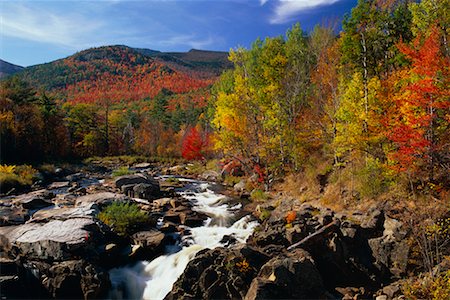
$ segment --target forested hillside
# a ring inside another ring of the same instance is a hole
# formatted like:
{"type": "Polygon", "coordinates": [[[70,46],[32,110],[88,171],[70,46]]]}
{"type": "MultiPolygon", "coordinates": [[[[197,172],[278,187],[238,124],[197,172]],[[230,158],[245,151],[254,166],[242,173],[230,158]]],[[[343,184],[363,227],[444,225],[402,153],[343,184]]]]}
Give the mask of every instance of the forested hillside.
{"type": "Polygon", "coordinates": [[[401,182],[409,183],[411,191],[420,189],[448,199],[450,156],[449,124],[450,114],[448,27],[449,21],[448,1],[423,1],[419,4],[406,1],[360,1],[343,23],[343,31],[337,37],[331,28],[317,27],[309,35],[296,25],[285,36],[257,40],[250,49],[239,48],[229,53],[235,69],[227,71],[213,89],[212,104],[212,123],[216,131],[216,149],[241,159],[250,169],[257,165],[263,168],[266,187],[286,173],[313,170],[324,176],[333,175],[334,180],[350,186],[352,197],[374,197],[401,182]]]}
{"type": "Polygon", "coordinates": [[[425,1],[418,3],[407,1],[361,1],[343,21],[343,30],[337,36],[333,28],[317,26],[309,35],[297,24],[283,36],[256,40],[250,49],[239,48],[231,51],[228,57],[234,68],[225,71],[217,83],[216,70],[230,66],[223,61],[224,53],[193,50],[187,53],[166,53],[145,49],[135,49],[124,46],[110,46],[85,50],[65,59],[28,68],[15,77],[2,82],[2,160],[6,162],[101,155],[135,154],[172,157],[203,158],[214,150],[216,156],[232,157],[242,163],[247,173],[257,170],[266,189],[287,173],[306,172],[310,169],[322,176],[350,185],[352,197],[377,196],[402,180],[412,192],[419,189],[445,196],[449,183],[449,98],[448,1],[425,1]]]}
{"type": "Polygon", "coordinates": [[[164,156],[177,157],[181,155],[180,146],[187,132],[200,121],[200,116],[205,109],[209,95],[209,89],[222,69],[230,67],[226,53],[194,50],[186,53],[166,53],[145,49],[135,49],[124,46],[108,46],[86,50],[64,59],[27,68],[15,77],[2,82],[3,121],[2,146],[2,161],[37,161],[45,159],[51,159],[135,153],[153,156],[164,156]],[[30,156],[29,149],[34,149],[30,156]]]}

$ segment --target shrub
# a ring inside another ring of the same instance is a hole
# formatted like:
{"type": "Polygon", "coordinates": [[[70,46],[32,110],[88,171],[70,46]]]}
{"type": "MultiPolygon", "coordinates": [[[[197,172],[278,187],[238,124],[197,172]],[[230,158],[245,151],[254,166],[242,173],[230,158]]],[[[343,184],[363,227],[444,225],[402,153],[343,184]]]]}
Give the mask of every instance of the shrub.
{"type": "Polygon", "coordinates": [[[38,172],[38,171],[31,166],[29,165],[20,165],[16,167],[14,173],[18,175],[22,184],[27,185],[31,185],[36,176],[38,172]]]}
{"type": "Polygon", "coordinates": [[[433,276],[429,273],[414,280],[409,280],[405,282],[402,286],[402,290],[407,299],[422,299],[443,300],[450,299],[450,270],[437,275],[433,276]]]}
{"type": "Polygon", "coordinates": [[[123,236],[128,235],[134,232],[139,226],[144,224],[148,221],[148,217],[146,213],[140,210],[140,209],[136,204],[124,202],[114,202],[105,208],[99,215],[99,219],[103,222],[111,227],[118,235],[123,236]]]}
{"type": "Polygon", "coordinates": [[[0,192],[7,192],[14,188],[21,189],[32,184],[36,174],[37,174],[37,170],[28,165],[12,166],[4,165],[0,165],[0,192]]]}
{"type": "Polygon", "coordinates": [[[230,175],[226,175],[224,179],[223,183],[228,186],[233,186],[241,181],[241,177],[234,176],[230,175]]]}
{"type": "Polygon", "coordinates": [[[251,192],[250,196],[253,201],[264,201],[268,199],[268,195],[263,191],[259,189],[255,189],[251,192]]]}
{"type": "Polygon", "coordinates": [[[15,171],[16,166],[12,165],[0,165],[0,173],[5,173],[10,174],[14,173],[14,169],[15,171]]]}
{"type": "Polygon", "coordinates": [[[250,271],[251,269],[250,265],[246,259],[244,258],[243,260],[236,263],[236,266],[239,272],[242,273],[246,273],[250,271]]]}
{"type": "Polygon", "coordinates": [[[134,172],[130,171],[128,167],[122,166],[124,167],[119,167],[119,168],[112,171],[112,176],[115,177],[126,175],[132,174],[134,172]]]}
{"type": "Polygon", "coordinates": [[[267,219],[271,216],[271,211],[266,209],[263,209],[259,215],[260,222],[261,221],[263,221],[267,219]]]}

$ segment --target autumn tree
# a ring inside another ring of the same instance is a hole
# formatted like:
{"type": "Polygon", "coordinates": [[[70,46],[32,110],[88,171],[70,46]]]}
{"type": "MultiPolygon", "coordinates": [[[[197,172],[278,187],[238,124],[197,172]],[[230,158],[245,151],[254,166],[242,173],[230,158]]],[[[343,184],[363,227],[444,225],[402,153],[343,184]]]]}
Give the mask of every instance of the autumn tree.
{"type": "Polygon", "coordinates": [[[435,26],[430,29],[426,39],[422,42],[421,35],[417,36],[411,46],[404,43],[399,43],[398,47],[411,62],[411,67],[406,71],[404,80],[398,82],[400,88],[395,98],[395,103],[392,107],[389,115],[389,138],[395,143],[395,148],[390,154],[397,170],[407,172],[410,176],[414,175],[431,181],[435,179],[436,174],[448,174],[448,166],[450,161],[448,133],[450,116],[449,111],[450,106],[449,79],[448,80],[449,62],[442,54],[440,47],[439,29],[435,26]]]}

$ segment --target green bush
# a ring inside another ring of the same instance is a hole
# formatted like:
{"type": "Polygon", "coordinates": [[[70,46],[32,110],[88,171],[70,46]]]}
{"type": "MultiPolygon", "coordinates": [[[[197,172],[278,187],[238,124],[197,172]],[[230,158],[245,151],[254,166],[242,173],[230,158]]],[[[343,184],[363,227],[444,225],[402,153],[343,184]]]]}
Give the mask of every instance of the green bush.
{"type": "Polygon", "coordinates": [[[255,189],[251,192],[250,197],[253,201],[266,201],[268,199],[268,195],[263,191],[259,189],[255,189]]]}
{"type": "Polygon", "coordinates": [[[112,171],[112,176],[115,177],[126,175],[132,174],[133,173],[128,167],[122,166],[123,167],[119,167],[119,168],[112,171]]]}
{"type": "Polygon", "coordinates": [[[241,181],[243,179],[240,177],[230,175],[226,175],[224,179],[223,183],[228,186],[233,186],[241,181]]]}
{"type": "Polygon", "coordinates": [[[125,236],[133,233],[140,226],[148,222],[148,215],[143,211],[135,204],[126,202],[114,202],[105,208],[99,215],[99,219],[103,222],[111,227],[117,234],[121,236],[125,236]]]}

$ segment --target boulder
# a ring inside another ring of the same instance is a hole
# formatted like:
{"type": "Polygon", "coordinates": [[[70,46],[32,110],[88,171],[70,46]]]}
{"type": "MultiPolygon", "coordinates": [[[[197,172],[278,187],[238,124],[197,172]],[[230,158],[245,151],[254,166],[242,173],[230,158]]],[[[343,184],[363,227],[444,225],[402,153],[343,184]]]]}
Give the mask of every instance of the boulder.
{"type": "Polygon", "coordinates": [[[39,209],[52,205],[52,203],[50,199],[54,198],[55,195],[51,192],[47,190],[40,190],[29,193],[18,196],[13,199],[13,204],[17,206],[21,206],[24,209],[32,209],[30,210],[39,209]]]}
{"type": "Polygon", "coordinates": [[[230,249],[224,248],[219,248],[208,250],[203,250],[197,253],[196,257],[190,261],[183,274],[179,277],[172,290],[165,298],[168,299],[243,299],[256,272],[270,258],[263,253],[253,248],[242,245],[242,246],[230,249]]]}
{"type": "Polygon", "coordinates": [[[165,244],[165,235],[159,231],[153,230],[148,231],[141,231],[136,233],[131,236],[132,243],[141,247],[142,249],[142,254],[144,259],[150,259],[154,257],[163,253],[165,244]]]}
{"type": "Polygon", "coordinates": [[[387,217],[386,216],[384,223],[384,228],[383,235],[377,238],[369,239],[368,243],[372,251],[372,254],[375,259],[375,266],[387,276],[389,277],[398,278],[405,274],[408,261],[409,249],[410,249],[408,241],[405,237],[406,237],[407,232],[402,229],[402,223],[397,220],[387,217]]]}
{"type": "Polygon", "coordinates": [[[22,208],[14,207],[8,207],[0,206],[0,226],[4,226],[15,225],[23,224],[30,218],[28,210],[22,208]]]}
{"type": "Polygon", "coordinates": [[[63,221],[54,220],[44,224],[36,223],[27,223],[23,225],[16,226],[0,227],[0,237],[2,241],[2,248],[17,248],[20,252],[22,256],[28,259],[36,259],[46,261],[57,261],[66,260],[81,255],[89,256],[96,255],[96,247],[102,240],[103,232],[92,218],[74,218],[63,221]]]}
{"type": "Polygon", "coordinates": [[[141,183],[134,185],[133,189],[134,195],[134,197],[139,198],[150,200],[158,198],[160,195],[160,187],[158,182],[156,181],[155,181],[150,184],[148,183],[141,183]]]}
{"type": "Polygon", "coordinates": [[[34,264],[39,268],[39,272],[43,278],[42,282],[44,286],[53,298],[58,299],[93,299],[106,296],[109,286],[109,276],[107,272],[83,260],[69,260],[64,262],[55,263],[48,268],[42,268],[43,265],[39,264],[34,264]]]}
{"type": "Polygon", "coordinates": [[[124,195],[108,192],[100,192],[102,193],[88,194],[77,198],[75,204],[77,206],[89,206],[94,203],[100,206],[105,206],[110,204],[113,202],[118,201],[120,202],[129,201],[129,198],[124,195]]]}
{"type": "Polygon", "coordinates": [[[282,298],[291,299],[321,299],[325,298],[327,293],[323,285],[322,279],[317,269],[311,256],[305,250],[298,249],[293,252],[275,257],[263,265],[256,278],[254,278],[248,291],[244,298],[248,300],[259,299],[278,299],[282,298]]]}
{"type": "Polygon", "coordinates": [[[217,172],[212,170],[208,170],[204,172],[200,175],[200,178],[207,181],[211,181],[216,182],[220,176],[221,175],[217,172]]]}
{"type": "Polygon", "coordinates": [[[159,187],[159,183],[155,180],[144,174],[140,173],[137,174],[125,175],[116,178],[114,182],[116,187],[120,189],[123,185],[136,184],[140,184],[142,183],[158,185],[159,187]]]}

